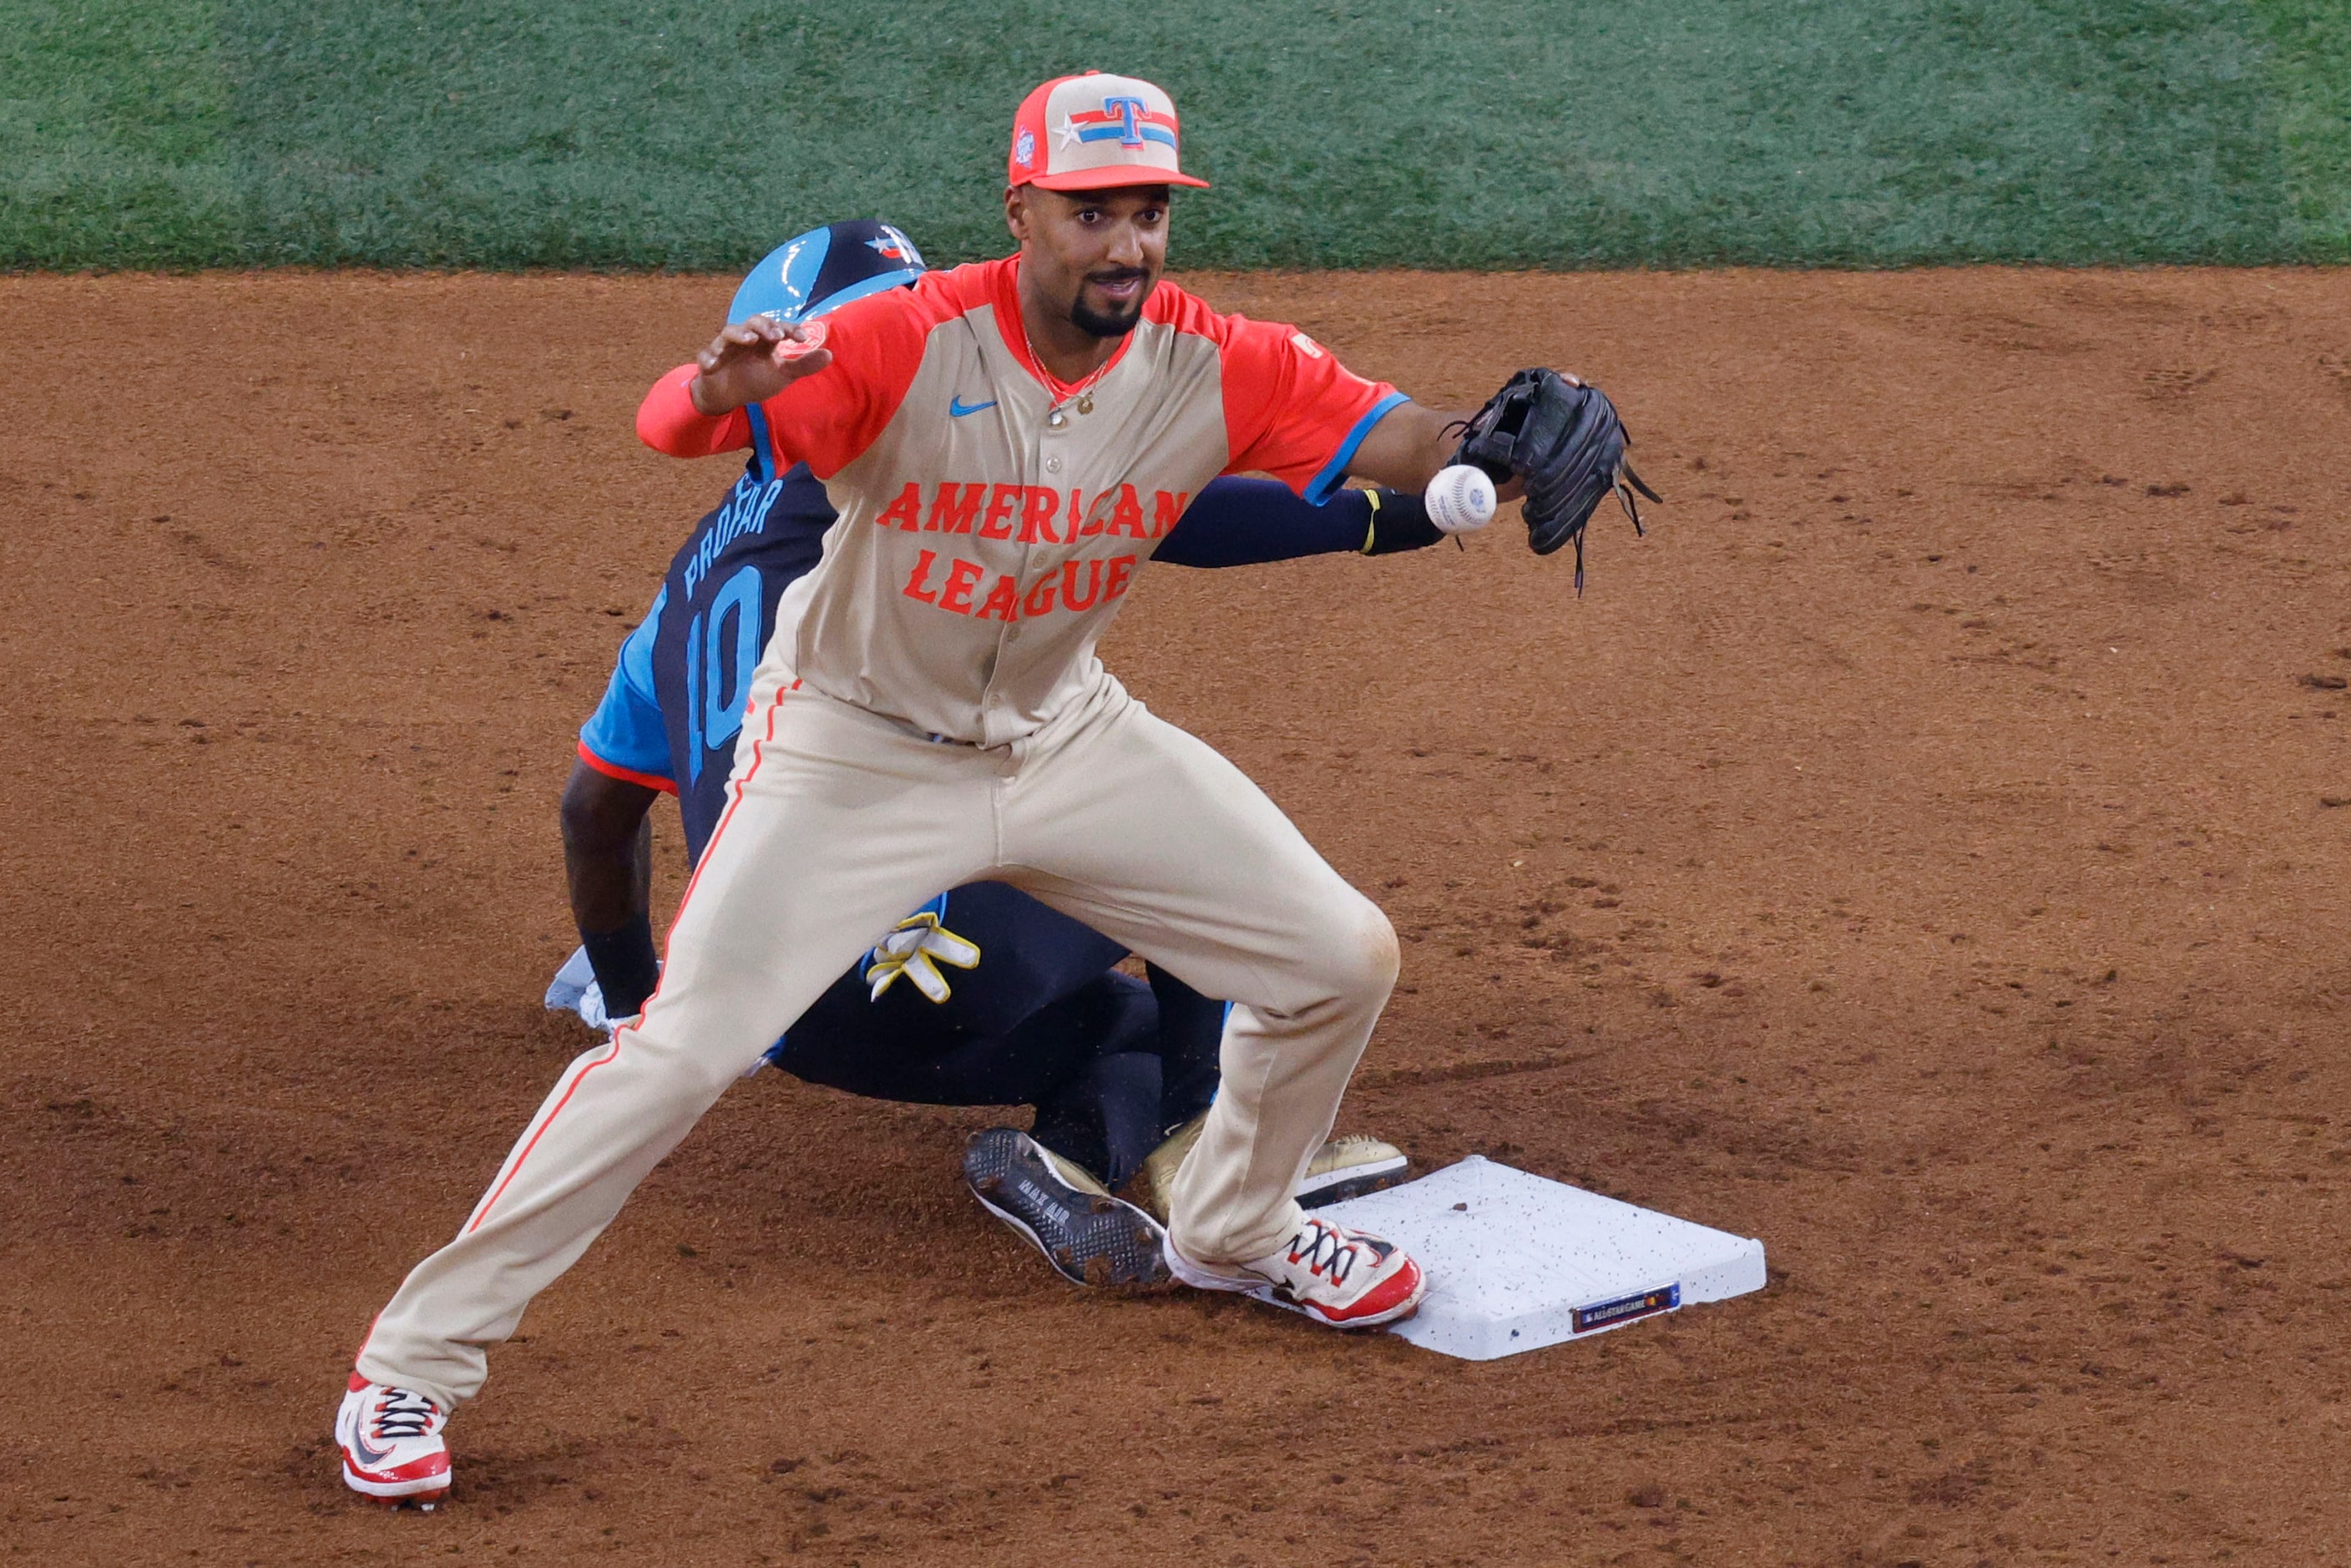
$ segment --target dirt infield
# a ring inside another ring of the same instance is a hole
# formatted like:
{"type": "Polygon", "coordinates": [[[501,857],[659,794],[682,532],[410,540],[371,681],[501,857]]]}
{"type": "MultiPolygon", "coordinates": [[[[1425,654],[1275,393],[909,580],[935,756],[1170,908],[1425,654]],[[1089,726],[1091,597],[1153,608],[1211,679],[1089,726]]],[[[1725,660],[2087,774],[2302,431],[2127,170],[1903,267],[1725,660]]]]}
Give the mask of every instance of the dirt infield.
{"type": "MultiPolygon", "coordinates": [[[[1432,399],[1472,402],[1521,360],[1577,368],[1617,392],[1666,507],[1646,543],[1603,516],[1585,601],[1499,525],[1468,549],[1223,574],[1150,573],[1107,653],[1131,686],[1249,768],[1405,936],[1405,979],[1345,1113],[1434,1165],[1476,1151],[1768,1241],[1768,1292],[1513,1360],[1473,1365],[1203,1297],[1099,1298],[1061,1286],[959,1190],[954,1155],[983,1114],[869,1104],[767,1075],[732,1093],[526,1325],[453,1429],[459,1490],[437,1515],[384,1515],[341,1490],[327,1428],[351,1348],[406,1266],[451,1231],[584,1031],[537,1005],[569,934],[553,812],[570,740],[675,542],[732,475],[653,457],[629,433],[636,396],[707,332],[726,281],[322,276],[0,279],[7,414],[0,439],[0,722],[20,816],[0,841],[0,930],[16,979],[0,1215],[0,1552],[39,1563],[381,1562],[1471,1563],[2314,1563],[2351,1553],[2351,894],[2350,277],[2334,273],[1947,274],[1195,278],[1218,304],[1298,319],[1354,362],[1432,399]]],[[[664,814],[661,904],[675,899],[677,833],[664,814]]]]}

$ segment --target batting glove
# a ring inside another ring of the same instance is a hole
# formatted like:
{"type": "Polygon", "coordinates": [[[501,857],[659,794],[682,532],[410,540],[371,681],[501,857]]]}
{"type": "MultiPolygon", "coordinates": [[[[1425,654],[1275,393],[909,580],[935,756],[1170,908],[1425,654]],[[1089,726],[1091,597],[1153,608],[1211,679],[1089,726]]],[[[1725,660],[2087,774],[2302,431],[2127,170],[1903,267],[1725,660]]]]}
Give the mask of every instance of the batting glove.
{"type": "Polygon", "coordinates": [[[953,994],[947,981],[936,966],[941,963],[967,970],[977,967],[982,953],[977,946],[945,928],[935,913],[926,910],[906,918],[872,951],[863,977],[872,986],[871,999],[878,1000],[901,977],[907,978],[934,1004],[944,1004],[953,994]]]}

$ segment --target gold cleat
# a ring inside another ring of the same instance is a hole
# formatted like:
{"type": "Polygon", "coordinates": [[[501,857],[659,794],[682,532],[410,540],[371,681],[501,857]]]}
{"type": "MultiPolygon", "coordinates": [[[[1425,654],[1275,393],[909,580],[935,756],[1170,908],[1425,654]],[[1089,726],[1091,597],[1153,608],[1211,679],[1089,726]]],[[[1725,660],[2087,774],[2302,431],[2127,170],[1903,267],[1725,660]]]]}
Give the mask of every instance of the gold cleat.
{"type": "MultiPolygon", "coordinates": [[[[1354,1134],[1331,1139],[1311,1158],[1295,1197],[1302,1207],[1314,1208],[1395,1186],[1409,1177],[1409,1159],[1398,1146],[1367,1135],[1354,1134]]],[[[1176,1171],[1199,1138],[1206,1113],[1182,1125],[1149,1155],[1120,1195],[1149,1213],[1163,1225],[1168,1222],[1168,1197],[1176,1171]]]]}

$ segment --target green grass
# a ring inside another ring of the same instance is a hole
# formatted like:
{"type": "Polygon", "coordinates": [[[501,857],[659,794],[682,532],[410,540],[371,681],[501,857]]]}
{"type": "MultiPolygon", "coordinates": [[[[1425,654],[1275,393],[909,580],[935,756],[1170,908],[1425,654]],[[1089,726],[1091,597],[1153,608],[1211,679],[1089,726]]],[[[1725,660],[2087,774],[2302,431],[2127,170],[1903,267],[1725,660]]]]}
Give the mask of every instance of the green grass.
{"type": "Polygon", "coordinates": [[[2351,260],[2351,0],[2256,0],[2269,38],[2268,72],[2277,105],[2287,204],[2286,244],[2293,254],[2338,261],[2351,260]]]}
{"type": "Polygon", "coordinates": [[[1447,4],[1186,0],[1154,10],[1013,1],[990,7],[924,0],[812,7],[780,0],[399,0],[371,6],[302,0],[0,0],[0,266],[345,265],[739,268],[789,233],[836,216],[890,216],[942,261],[998,252],[997,196],[1010,109],[1035,80],[1092,64],[1155,77],[1185,110],[1188,159],[1217,183],[1180,212],[1177,257],[1183,265],[1481,267],[1724,264],[1876,266],[1952,261],[2234,262],[2342,258],[2351,220],[2351,0],[1458,0],[1447,4]]]}
{"type": "Polygon", "coordinates": [[[236,254],[245,228],[228,154],[230,128],[210,5],[204,0],[0,0],[0,266],[48,267],[119,263],[184,267],[220,261],[236,254]]]}

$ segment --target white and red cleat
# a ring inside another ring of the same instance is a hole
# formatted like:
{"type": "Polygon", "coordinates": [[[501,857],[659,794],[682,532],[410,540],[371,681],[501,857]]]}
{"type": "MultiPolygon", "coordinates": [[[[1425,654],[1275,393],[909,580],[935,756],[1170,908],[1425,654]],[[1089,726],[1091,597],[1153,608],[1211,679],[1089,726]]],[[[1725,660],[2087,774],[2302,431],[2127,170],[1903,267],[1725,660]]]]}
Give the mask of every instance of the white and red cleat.
{"type": "Polygon", "coordinates": [[[1170,1236],[1164,1249],[1168,1267],[1177,1280],[1194,1288],[1240,1292],[1300,1312],[1321,1323],[1344,1329],[1369,1328],[1400,1321],[1416,1312],[1427,1288],[1422,1270],[1400,1247],[1381,1238],[1309,1215],[1287,1245],[1266,1257],[1238,1264],[1206,1264],[1184,1257],[1170,1236]]]}
{"type": "Polygon", "coordinates": [[[386,1505],[415,1504],[428,1511],[447,1493],[451,1483],[449,1456],[442,1434],[449,1413],[422,1393],[371,1382],[354,1371],[337,1416],[335,1432],[341,1457],[342,1479],[355,1491],[386,1505]]]}

